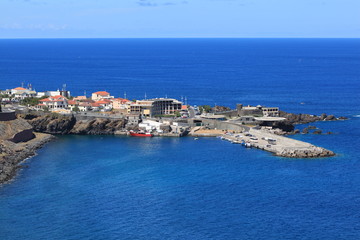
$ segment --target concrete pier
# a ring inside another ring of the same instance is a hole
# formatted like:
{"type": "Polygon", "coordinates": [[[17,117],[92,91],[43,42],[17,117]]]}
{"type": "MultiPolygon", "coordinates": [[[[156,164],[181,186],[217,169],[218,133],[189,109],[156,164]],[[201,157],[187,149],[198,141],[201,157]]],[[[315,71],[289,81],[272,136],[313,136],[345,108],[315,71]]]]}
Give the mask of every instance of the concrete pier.
{"type": "Polygon", "coordinates": [[[293,158],[309,158],[328,157],[333,156],[336,154],[329,150],[319,147],[312,145],[312,144],[289,138],[273,134],[264,130],[249,129],[249,131],[239,134],[235,134],[231,135],[227,134],[222,135],[222,137],[230,141],[234,141],[237,143],[243,142],[248,143],[249,146],[267,151],[273,153],[277,156],[293,158]]]}

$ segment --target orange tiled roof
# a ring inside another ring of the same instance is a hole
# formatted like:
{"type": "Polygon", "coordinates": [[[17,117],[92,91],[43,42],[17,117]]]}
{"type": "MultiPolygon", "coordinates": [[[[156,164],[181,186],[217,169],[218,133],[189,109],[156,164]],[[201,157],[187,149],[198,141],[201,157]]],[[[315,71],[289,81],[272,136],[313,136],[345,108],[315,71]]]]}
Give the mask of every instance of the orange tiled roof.
{"type": "Polygon", "coordinates": [[[110,102],[111,101],[101,100],[100,101],[96,101],[95,103],[100,104],[109,104],[110,102]]]}
{"type": "Polygon", "coordinates": [[[115,98],[110,100],[115,101],[120,101],[122,103],[130,102],[130,100],[122,98],[115,98]]]}
{"type": "Polygon", "coordinates": [[[57,102],[65,100],[66,100],[68,99],[60,95],[57,95],[57,96],[46,98],[39,101],[42,102],[57,102]]]}
{"type": "Polygon", "coordinates": [[[70,105],[76,105],[77,103],[77,102],[73,100],[69,100],[68,103],[70,105]]]}
{"type": "Polygon", "coordinates": [[[49,97],[57,100],[60,99],[67,99],[65,97],[61,95],[56,95],[58,96],[49,97]]]}
{"type": "Polygon", "coordinates": [[[17,87],[17,88],[12,89],[14,90],[27,90],[25,88],[21,87],[17,87]]]}
{"type": "Polygon", "coordinates": [[[100,107],[100,104],[99,104],[95,102],[96,103],[91,103],[91,106],[94,107],[100,107]]]}
{"type": "Polygon", "coordinates": [[[97,91],[99,92],[95,92],[94,94],[101,95],[102,96],[106,96],[111,94],[105,91],[97,91]]]}

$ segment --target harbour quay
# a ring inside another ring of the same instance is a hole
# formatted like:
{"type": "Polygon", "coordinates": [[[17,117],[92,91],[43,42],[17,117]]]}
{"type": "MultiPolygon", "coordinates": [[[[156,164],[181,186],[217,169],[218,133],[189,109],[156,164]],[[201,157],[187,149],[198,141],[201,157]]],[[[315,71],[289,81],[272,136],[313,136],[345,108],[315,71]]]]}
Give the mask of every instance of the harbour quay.
{"type": "Polygon", "coordinates": [[[272,133],[265,129],[258,130],[251,128],[247,131],[239,134],[227,133],[220,136],[221,139],[227,140],[233,143],[241,144],[246,147],[255,148],[267,151],[272,153],[277,156],[291,158],[309,158],[330,157],[335,155],[335,153],[331,151],[324,148],[313,145],[309,143],[278,135],[272,133]]]}

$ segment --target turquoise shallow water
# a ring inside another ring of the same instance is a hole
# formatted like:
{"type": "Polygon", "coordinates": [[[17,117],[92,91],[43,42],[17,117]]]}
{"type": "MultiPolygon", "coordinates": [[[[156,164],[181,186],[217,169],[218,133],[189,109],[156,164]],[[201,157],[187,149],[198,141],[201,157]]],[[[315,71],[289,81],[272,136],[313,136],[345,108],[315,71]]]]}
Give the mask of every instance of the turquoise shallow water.
{"type": "Polygon", "coordinates": [[[159,40],[0,40],[0,88],[16,86],[22,81],[30,81],[39,90],[56,87],[66,81],[76,95],[85,86],[88,90],[113,89],[114,94],[122,94],[124,90],[136,97],[141,97],[145,91],[150,95],[188,96],[191,104],[216,103],[231,106],[238,102],[280,106],[283,110],[318,114],[324,112],[348,116],[351,120],[338,122],[319,122],[314,124],[326,132],[333,131],[333,135],[297,135],[293,137],[328,148],[338,153],[337,157],[320,159],[289,159],[274,157],[269,153],[254,149],[246,149],[215,138],[203,138],[195,141],[191,138],[159,138],[145,139],[109,136],[62,136],[39,151],[37,156],[26,161],[15,181],[0,188],[0,239],[240,239],[360,239],[360,150],[358,142],[360,135],[359,101],[360,40],[159,40]],[[182,88],[174,88],[176,83],[182,88]]]}

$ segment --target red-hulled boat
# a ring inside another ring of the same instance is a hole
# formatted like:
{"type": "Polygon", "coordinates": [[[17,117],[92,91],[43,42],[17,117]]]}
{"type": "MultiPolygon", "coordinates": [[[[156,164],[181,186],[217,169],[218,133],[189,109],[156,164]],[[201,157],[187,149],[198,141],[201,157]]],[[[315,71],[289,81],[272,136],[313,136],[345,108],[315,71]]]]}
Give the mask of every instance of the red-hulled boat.
{"type": "Polygon", "coordinates": [[[153,137],[153,134],[146,132],[138,132],[130,131],[130,135],[136,137],[153,137]]]}

